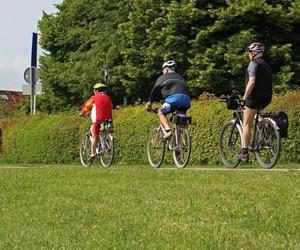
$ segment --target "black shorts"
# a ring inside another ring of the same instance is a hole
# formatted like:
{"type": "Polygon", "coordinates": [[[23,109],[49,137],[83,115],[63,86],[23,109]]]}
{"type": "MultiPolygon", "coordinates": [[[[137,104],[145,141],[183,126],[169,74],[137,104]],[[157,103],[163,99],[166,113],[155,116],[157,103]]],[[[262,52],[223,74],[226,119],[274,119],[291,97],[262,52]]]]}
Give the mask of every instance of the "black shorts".
{"type": "Polygon", "coordinates": [[[271,100],[260,100],[249,98],[245,100],[245,106],[252,109],[259,109],[257,108],[261,109],[265,108],[269,103],[270,105],[271,100]]]}

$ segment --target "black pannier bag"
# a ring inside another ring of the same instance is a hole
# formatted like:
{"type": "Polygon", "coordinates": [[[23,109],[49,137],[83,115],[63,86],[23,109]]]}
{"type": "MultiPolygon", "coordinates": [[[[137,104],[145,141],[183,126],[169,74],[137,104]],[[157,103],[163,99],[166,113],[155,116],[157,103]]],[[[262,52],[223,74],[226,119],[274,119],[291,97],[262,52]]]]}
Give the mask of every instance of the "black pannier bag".
{"type": "Polygon", "coordinates": [[[184,125],[191,124],[191,117],[190,117],[186,115],[180,114],[176,114],[172,116],[170,120],[177,125],[184,125]]]}
{"type": "Polygon", "coordinates": [[[278,126],[280,130],[280,134],[281,138],[286,138],[288,135],[288,117],[286,113],[282,111],[275,113],[272,115],[272,119],[275,121],[278,126]]]}
{"type": "Polygon", "coordinates": [[[239,106],[238,103],[237,99],[239,98],[237,97],[229,97],[227,100],[227,109],[230,110],[237,110],[239,106]]]}

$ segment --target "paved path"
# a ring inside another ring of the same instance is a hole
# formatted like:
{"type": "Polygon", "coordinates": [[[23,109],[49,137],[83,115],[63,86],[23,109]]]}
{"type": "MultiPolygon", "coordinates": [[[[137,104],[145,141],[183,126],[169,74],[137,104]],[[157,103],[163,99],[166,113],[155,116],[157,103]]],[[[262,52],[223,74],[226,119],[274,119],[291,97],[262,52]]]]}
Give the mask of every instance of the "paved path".
{"type": "MultiPolygon", "coordinates": [[[[279,168],[268,169],[258,168],[237,168],[233,169],[225,168],[220,168],[198,167],[194,167],[190,168],[188,167],[183,169],[179,169],[175,167],[171,167],[173,168],[159,168],[154,170],[163,171],[210,171],[223,172],[228,171],[249,172],[269,171],[274,172],[291,172],[295,171],[300,172],[300,168],[293,168],[289,169],[279,168]]],[[[13,166],[5,165],[0,165],[0,169],[30,169],[39,168],[41,169],[46,168],[50,168],[54,166],[56,165],[43,165],[35,166],[37,165],[32,166],[12,165],[13,166]]]]}
{"type": "MultiPolygon", "coordinates": [[[[264,171],[281,172],[299,171],[300,171],[300,169],[278,169],[275,168],[271,169],[265,169],[261,168],[257,169],[251,168],[237,168],[233,169],[225,168],[205,168],[199,167],[197,168],[186,168],[183,170],[194,171],[224,171],[233,171],[250,172],[264,171]]],[[[181,170],[174,167],[175,168],[160,168],[158,169],[162,171],[165,170],[181,170]]]]}
{"type": "Polygon", "coordinates": [[[0,169],[28,169],[32,168],[30,169],[39,168],[49,168],[52,167],[47,165],[43,166],[44,165],[36,166],[23,166],[19,165],[21,166],[15,165],[11,166],[7,165],[0,165],[0,169]]]}

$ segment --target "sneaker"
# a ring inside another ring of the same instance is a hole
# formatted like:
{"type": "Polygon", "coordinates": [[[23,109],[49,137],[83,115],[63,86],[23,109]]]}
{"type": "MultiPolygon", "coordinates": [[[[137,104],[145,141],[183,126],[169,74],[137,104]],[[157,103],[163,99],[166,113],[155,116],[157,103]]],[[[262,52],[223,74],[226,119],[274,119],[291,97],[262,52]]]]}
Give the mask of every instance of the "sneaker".
{"type": "Polygon", "coordinates": [[[89,161],[93,162],[91,161],[95,160],[96,156],[95,155],[91,155],[89,159],[89,161]]]}
{"type": "Polygon", "coordinates": [[[167,139],[171,136],[172,132],[171,130],[165,130],[164,132],[163,139],[167,139]]]}
{"type": "Polygon", "coordinates": [[[248,162],[249,161],[249,157],[248,153],[244,154],[246,153],[241,152],[236,156],[236,160],[239,160],[244,162],[248,162]]]}

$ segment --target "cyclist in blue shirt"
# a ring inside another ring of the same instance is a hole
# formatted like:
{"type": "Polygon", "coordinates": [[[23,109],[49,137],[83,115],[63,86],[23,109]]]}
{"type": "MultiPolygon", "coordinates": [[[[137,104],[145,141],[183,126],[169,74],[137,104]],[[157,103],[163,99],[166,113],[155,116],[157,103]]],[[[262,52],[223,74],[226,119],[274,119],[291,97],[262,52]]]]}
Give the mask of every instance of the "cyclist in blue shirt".
{"type": "Polygon", "coordinates": [[[185,79],[179,74],[175,72],[176,64],[175,60],[170,60],[165,62],[162,66],[162,70],[163,74],[158,78],[150,94],[149,99],[146,105],[146,110],[151,110],[151,106],[154,100],[159,100],[161,97],[165,100],[158,113],[159,119],[165,130],[163,136],[165,139],[170,137],[171,133],[171,129],[166,115],[172,112],[176,109],[181,110],[185,112],[189,109],[191,105],[191,101],[187,84],[185,79]]]}

